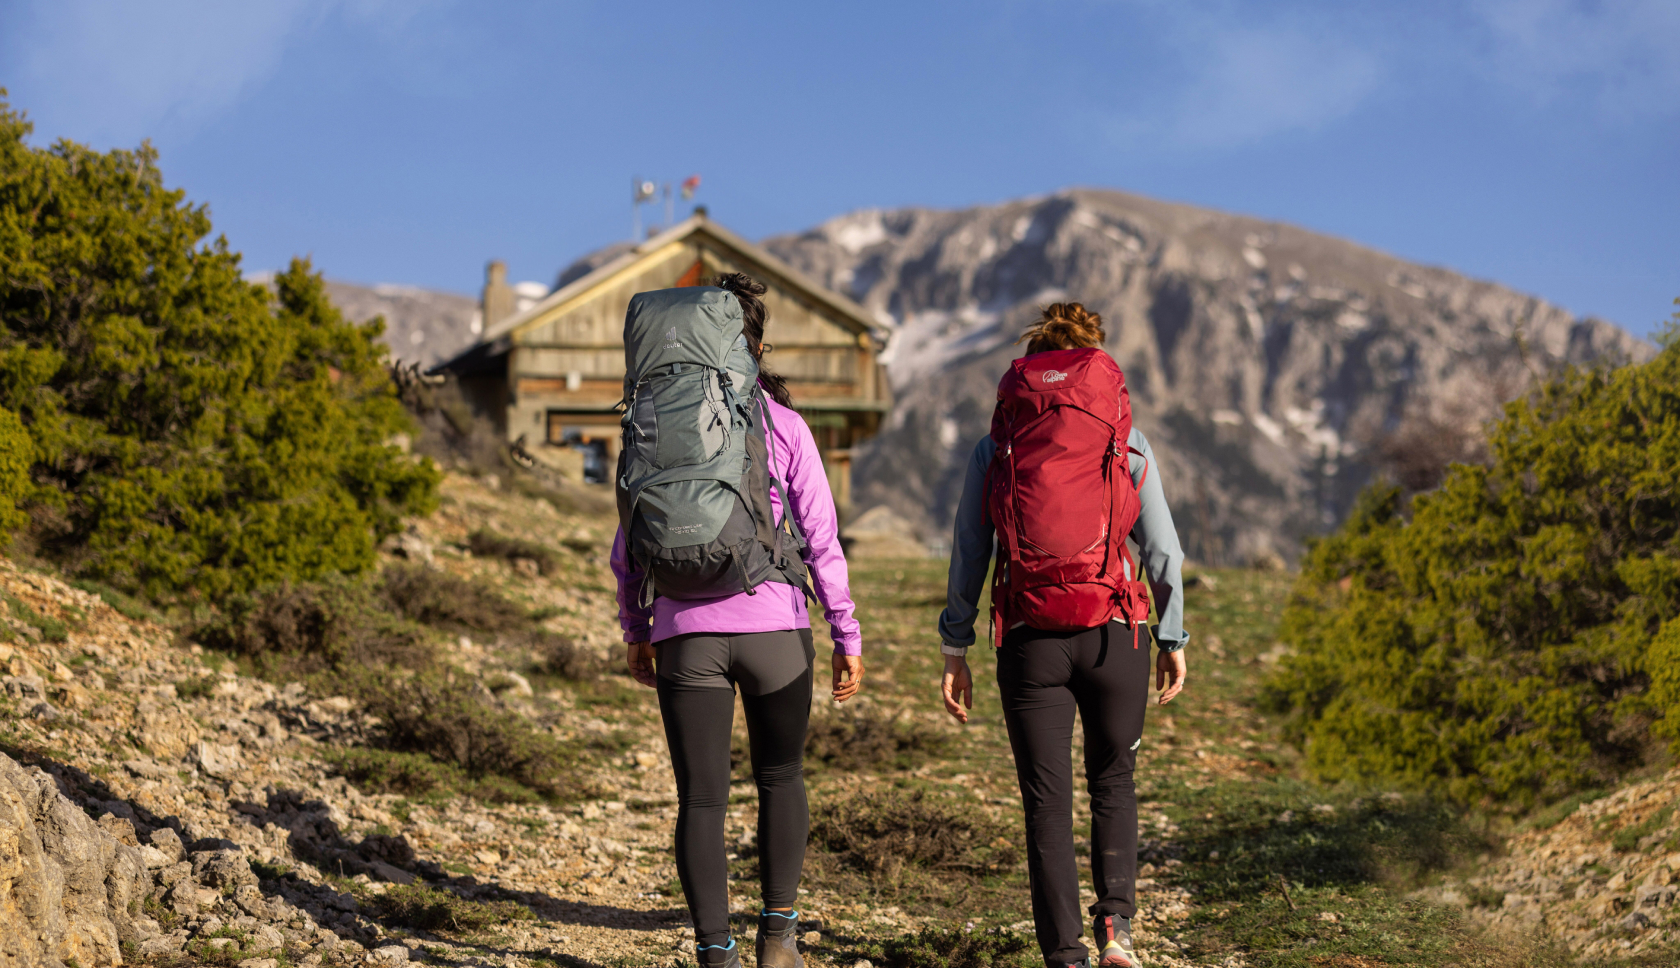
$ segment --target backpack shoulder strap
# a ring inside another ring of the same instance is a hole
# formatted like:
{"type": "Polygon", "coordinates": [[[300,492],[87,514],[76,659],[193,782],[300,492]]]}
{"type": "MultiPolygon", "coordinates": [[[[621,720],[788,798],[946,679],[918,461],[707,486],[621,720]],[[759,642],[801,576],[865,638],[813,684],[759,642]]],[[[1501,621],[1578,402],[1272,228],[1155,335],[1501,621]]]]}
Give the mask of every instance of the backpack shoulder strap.
{"type": "Polygon", "coordinates": [[[791,538],[794,544],[793,553],[803,566],[803,555],[809,548],[809,543],[792,512],[790,499],[774,467],[774,440],[775,430],[767,396],[761,393],[759,401],[765,422],[767,453],[770,459],[767,475],[780,500],[782,511],[781,521],[775,523],[776,546],[774,550],[777,565],[786,577],[796,579],[793,583],[803,590],[809,600],[817,600],[807,580],[804,567],[794,567],[782,552],[782,544],[784,532],[791,538]]]}

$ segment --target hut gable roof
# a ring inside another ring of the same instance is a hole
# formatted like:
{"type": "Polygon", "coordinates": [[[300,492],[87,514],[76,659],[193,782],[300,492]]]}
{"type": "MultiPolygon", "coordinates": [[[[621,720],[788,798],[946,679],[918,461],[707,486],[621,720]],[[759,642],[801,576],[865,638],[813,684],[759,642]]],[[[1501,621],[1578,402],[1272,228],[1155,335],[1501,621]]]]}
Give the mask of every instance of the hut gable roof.
{"type": "Polygon", "coordinates": [[[720,226],[703,215],[695,215],[656,235],[552,293],[540,301],[486,329],[479,339],[479,346],[505,340],[516,341],[520,333],[585,302],[626,275],[634,274],[647,264],[661,260],[697,235],[723,251],[763,282],[795,292],[828,310],[829,319],[856,335],[876,334],[878,328],[867,310],[850,299],[820,285],[769,252],[720,226]]]}

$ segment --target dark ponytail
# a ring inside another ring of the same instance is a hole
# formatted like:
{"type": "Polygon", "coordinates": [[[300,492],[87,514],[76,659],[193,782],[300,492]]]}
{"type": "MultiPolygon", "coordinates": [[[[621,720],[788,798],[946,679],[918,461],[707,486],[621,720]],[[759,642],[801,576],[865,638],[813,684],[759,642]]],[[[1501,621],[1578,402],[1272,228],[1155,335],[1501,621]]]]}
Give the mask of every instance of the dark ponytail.
{"type": "Polygon", "coordinates": [[[736,272],[717,275],[713,285],[735,294],[742,307],[744,320],[744,330],[749,350],[759,365],[759,383],[772,399],[784,407],[792,408],[793,402],[784,378],[770,371],[765,364],[763,358],[765,352],[764,333],[767,317],[767,311],[760,297],[767,293],[767,286],[743,273],[736,272]]]}

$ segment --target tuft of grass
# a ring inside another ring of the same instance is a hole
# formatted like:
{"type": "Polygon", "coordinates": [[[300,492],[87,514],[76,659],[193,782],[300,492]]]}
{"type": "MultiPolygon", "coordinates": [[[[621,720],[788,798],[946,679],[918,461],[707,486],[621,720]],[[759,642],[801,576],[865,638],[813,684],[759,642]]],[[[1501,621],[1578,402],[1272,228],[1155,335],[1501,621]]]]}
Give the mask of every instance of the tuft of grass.
{"type": "Polygon", "coordinates": [[[1505,892],[1492,888],[1480,885],[1467,885],[1464,891],[1468,905],[1473,908],[1496,909],[1502,906],[1505,898],[1505,892]]]}
{"type": "Polygon", "coordinates": [[[441,762],[425,754],[359,747],[323,749],[321,756],[337,774],[345,777],[363,791],[369,793],[393,793],[425,801],[465,791],[472,784],[469,776],[457,767],[441,762]]]}
{"type": "Polygon", "coordinates": [[[67,640],[70,629],[68,624],[58,619],[41,614],[21,599],[5,594],[4,600],[12,616],[18,620],[37,629],[40,633],[43,641],[50,643],[61,643],[67,640]]]}
{"type": "Polygon", "coordinates": [[[130,620],[137,621],[161,621],[163,617],[157,611],[138,599],[100,582],[82,579],[67,580],[70,586],[98,596],[111,608],[130,620]]]}
{"type": "Polygon", "coordinates": [[[218,676],[206,675],[181,680],[174,684],[177,696],[183,699],[190,699],[207,697],[211,695],[218,680],[218,676]]]}
{"type": "Polygon", "coordinates": [[[535,915],[523,905],[512,901],[474,901],[435,887],[416,884],[391,886],[381,894],[365,899],[375,916],[388,925],[427,931],[445,931],[459,933],[475,933],[497,925],[520,921],[535,920],[535,915]]]}
{"type": "Polygon", "coordinates": [[[1565,819],[1581,806],[1609,795],[1612,791],[1600,787],[1576,793],[1539,809],[1530,814],[1520,825],[1522,829],[1543,830],[1549,829],[1565,819]]]}
{"type": "Polygon", "coordinates": [[[541,575],[550,576],[559,566],[559,557],[552,548],[538,542],[500,534],[487,528],[482,528],[473,532],[468,539],[469,550],[476,556],[508,560],[527,559],[535,562],[541,575]]]}
{"type": "Polygon", "coordinates": [[[249,932],[230,927],[223,927],[213,932],[196,937],[187,945],[186,952],[193,964],[213,966],[217,968],[234,968],[242,961],[256,957],[275,957],[284,953],[282,949],[258,948],[254,946],[249,932]],[[233,943],[220,946],[212,946],[211,940],[228,939],[233,943]]]}
{"type": "Polygon", "coordinates": [[[885,716],[876,705],[838,708],[811,719],[805,749],[807,763],[819,763],[834,769],[851,772],[911,769],[929,760],[948,755],[952,745],[949,734],[926,729],[916,729],[901,722],[899,716],[885,716]]]}
{"type": "Polygon", "coordinates": [[[544,798],[542,794],[510,778],[492,774],[475,777],[447,762],[441,762],[423,753],[408,753],[379,749],[351,748],[326,754],[337,772],[350,780],[366,793],[399,793],[420,802],[438,803],[457,795],[497,804],[541,802],[544,798]]]}
{"type": "Polygon", "coordinates": [[[811,840],[836,856],[846,866],[863,873],[876,882],[896,886],[907,867],[975,874],[1018,865],[1020,853],[1001,824],[994,823],[974,808],[972,802],[895,789],[851,794],[820,802],[812,813],[811,840]]]}
{"type": "Polygon", "coordinates": [[[1664,829],[1674,814],[1674,806],[1670,805],[1658,810],[1641,822],[1623,827],[1615,832],[1611,838],[1612,848],[1619,853],[1626,853],[1638,849],[1641,840],[1664,829]]]}
{"type": "Polygon", "coordinates": [[[155,896],[148,894],[142,901],[142,913],[158,922],[165,932],[173,932],[181,918],[173,909],[165,905],[155,896]]]}
{"type": "Polygon", "coordinates": [[[272,881],[281,879],[292,870],[290,866],[278,863],[270,863],[255,859],[251,859],[248,864],[260,881],[272,881]]]}
{"type": "Polygon", "coordinates": [[[869,959],[879,968],[1026,968],[1042,964],[1031,937],[1011,932],[989,933],[953,928],[927,927],[913,935],[866,944],[851,954],[869,959]]]}

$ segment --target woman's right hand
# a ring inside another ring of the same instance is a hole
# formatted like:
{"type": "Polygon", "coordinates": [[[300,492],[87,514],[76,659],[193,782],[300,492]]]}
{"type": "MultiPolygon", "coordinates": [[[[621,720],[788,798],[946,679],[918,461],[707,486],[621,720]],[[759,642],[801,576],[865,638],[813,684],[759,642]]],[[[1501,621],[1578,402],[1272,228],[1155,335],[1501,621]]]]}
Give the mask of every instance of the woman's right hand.
{"type": "Polygon", "coordinates": [[[630,674],[639,683],[648,687],[656,687],[657,683],[655,667],[655,651],[651,642],[627,642],[627,663],[630,674]]]}
{"type": "Polygon", "coordinates": [[[968,709],[972,709],[973,687],[972,677],[965,657],[961,656],[945,655],[944,660],[944,671],[942,679],[942,695],[946,711],[961,724],[968,722],[968,709]]]}

